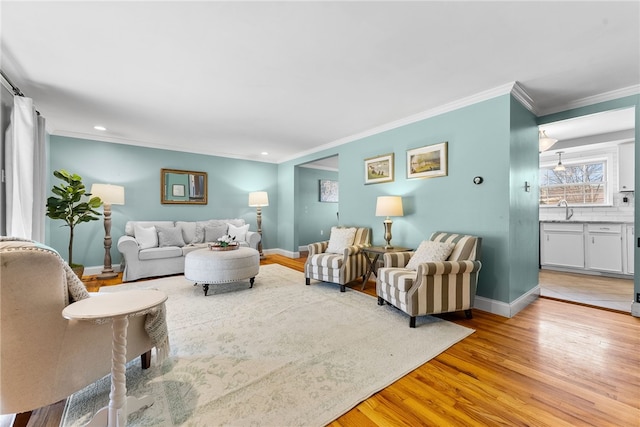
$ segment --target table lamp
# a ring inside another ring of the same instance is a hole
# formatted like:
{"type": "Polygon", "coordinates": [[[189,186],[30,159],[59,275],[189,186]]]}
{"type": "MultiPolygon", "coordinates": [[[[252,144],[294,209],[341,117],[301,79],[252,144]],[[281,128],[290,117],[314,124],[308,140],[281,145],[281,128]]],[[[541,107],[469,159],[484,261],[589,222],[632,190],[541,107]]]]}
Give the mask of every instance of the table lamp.
{"type": "Polygon", "coordinates": [[[384,238],[386,242],[385,249],[392,249],[393,247],[390,243],[392,237],[391,230],[392,223],[391,216],[403,216],[402,198],[399,196],[380,196],[377,198],[376,211],[375,216],[387,216],[383,223],[385,231],[384,238]]]}

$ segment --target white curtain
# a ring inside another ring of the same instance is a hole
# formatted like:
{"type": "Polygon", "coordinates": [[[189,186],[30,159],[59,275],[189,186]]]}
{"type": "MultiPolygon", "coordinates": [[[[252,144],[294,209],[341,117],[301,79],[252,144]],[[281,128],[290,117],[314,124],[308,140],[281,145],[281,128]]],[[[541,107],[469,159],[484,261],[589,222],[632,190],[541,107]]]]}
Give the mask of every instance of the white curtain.
{"type": "Polygon", "coordinates": [[[8,236],[19,237],[44,242],[44,226],[46,207],[46,152],[45,119],[36,113],[32,99],[15,95],[10,127],[7,129],[5,152],[6,196],[6,228],[8,236]]]}

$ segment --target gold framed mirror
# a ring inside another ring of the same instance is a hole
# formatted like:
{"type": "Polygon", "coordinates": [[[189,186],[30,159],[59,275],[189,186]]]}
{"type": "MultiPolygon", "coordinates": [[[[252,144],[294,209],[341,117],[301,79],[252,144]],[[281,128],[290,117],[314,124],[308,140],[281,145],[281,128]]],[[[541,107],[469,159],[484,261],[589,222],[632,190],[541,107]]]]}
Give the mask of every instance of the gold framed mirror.
{"type": "Polygon", "coordinates": [[[161,185],[160,189],[161,195],[161,204],[207,204],[207,173],[203,172],[169,169],[162,168],[161,171],[161,185]]]}

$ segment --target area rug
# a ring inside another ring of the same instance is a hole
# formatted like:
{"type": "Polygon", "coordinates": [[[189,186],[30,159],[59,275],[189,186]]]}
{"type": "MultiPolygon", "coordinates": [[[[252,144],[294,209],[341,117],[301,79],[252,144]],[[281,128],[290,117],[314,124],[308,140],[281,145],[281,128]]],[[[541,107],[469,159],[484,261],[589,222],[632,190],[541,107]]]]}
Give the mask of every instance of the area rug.
{"type": "MultiPolygon", "coordinates": [[[[205,298],[202,288],[179,276],[102,288],[108,292],[130,289],[155,288],[168,294],[167,309],[171,348],[170,358],[161,366],[155,366],[155,355],[151,369],[142,372],[138,358],[127,365],[127,393],[133,396],[152,395],[155,404],[129,415],[129,426],[324,426],[359,403],[471,334],[473,330],[430,316],[418,317],[416,329],[409,328],[409,316],[390,306],[378,306],[376,298],[353,290],[340,294],[338,285],[313,281],[306,287],[303,273],[273,263],[261,267],[252,289],[248,282],[213,286],[205,298]]],[[[110,380],[109,376],[74,394],[67,403],[62,425],[68,427],[85,425],[94,413],[108,403],[110,380]]]]}

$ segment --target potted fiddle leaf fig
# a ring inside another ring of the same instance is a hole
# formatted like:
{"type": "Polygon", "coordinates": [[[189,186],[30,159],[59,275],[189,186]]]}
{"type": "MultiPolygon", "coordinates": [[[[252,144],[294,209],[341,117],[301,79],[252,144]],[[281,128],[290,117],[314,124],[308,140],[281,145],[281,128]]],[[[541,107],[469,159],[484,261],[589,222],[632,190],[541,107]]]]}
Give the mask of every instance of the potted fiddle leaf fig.
{"type": "Polygon", "coordinates": [[[80,264],[73,264],[73,243],[75,227],[79,224],[86,222],[98,220],[101,213],[95,210],[103,203],[99,197],[89,197],[92,195],[86,192],[82,179],[79,175],[70,173],[63,169],[52,172],[54,176],[63,181],[61,184],[53,186],[52,191],[54,195],[47,198],[47,212],[46,214],[49,218],[63,220],[69,228],[70,232],[68,251],[68,263],[81,278],[85,267],[80,264]]]}

